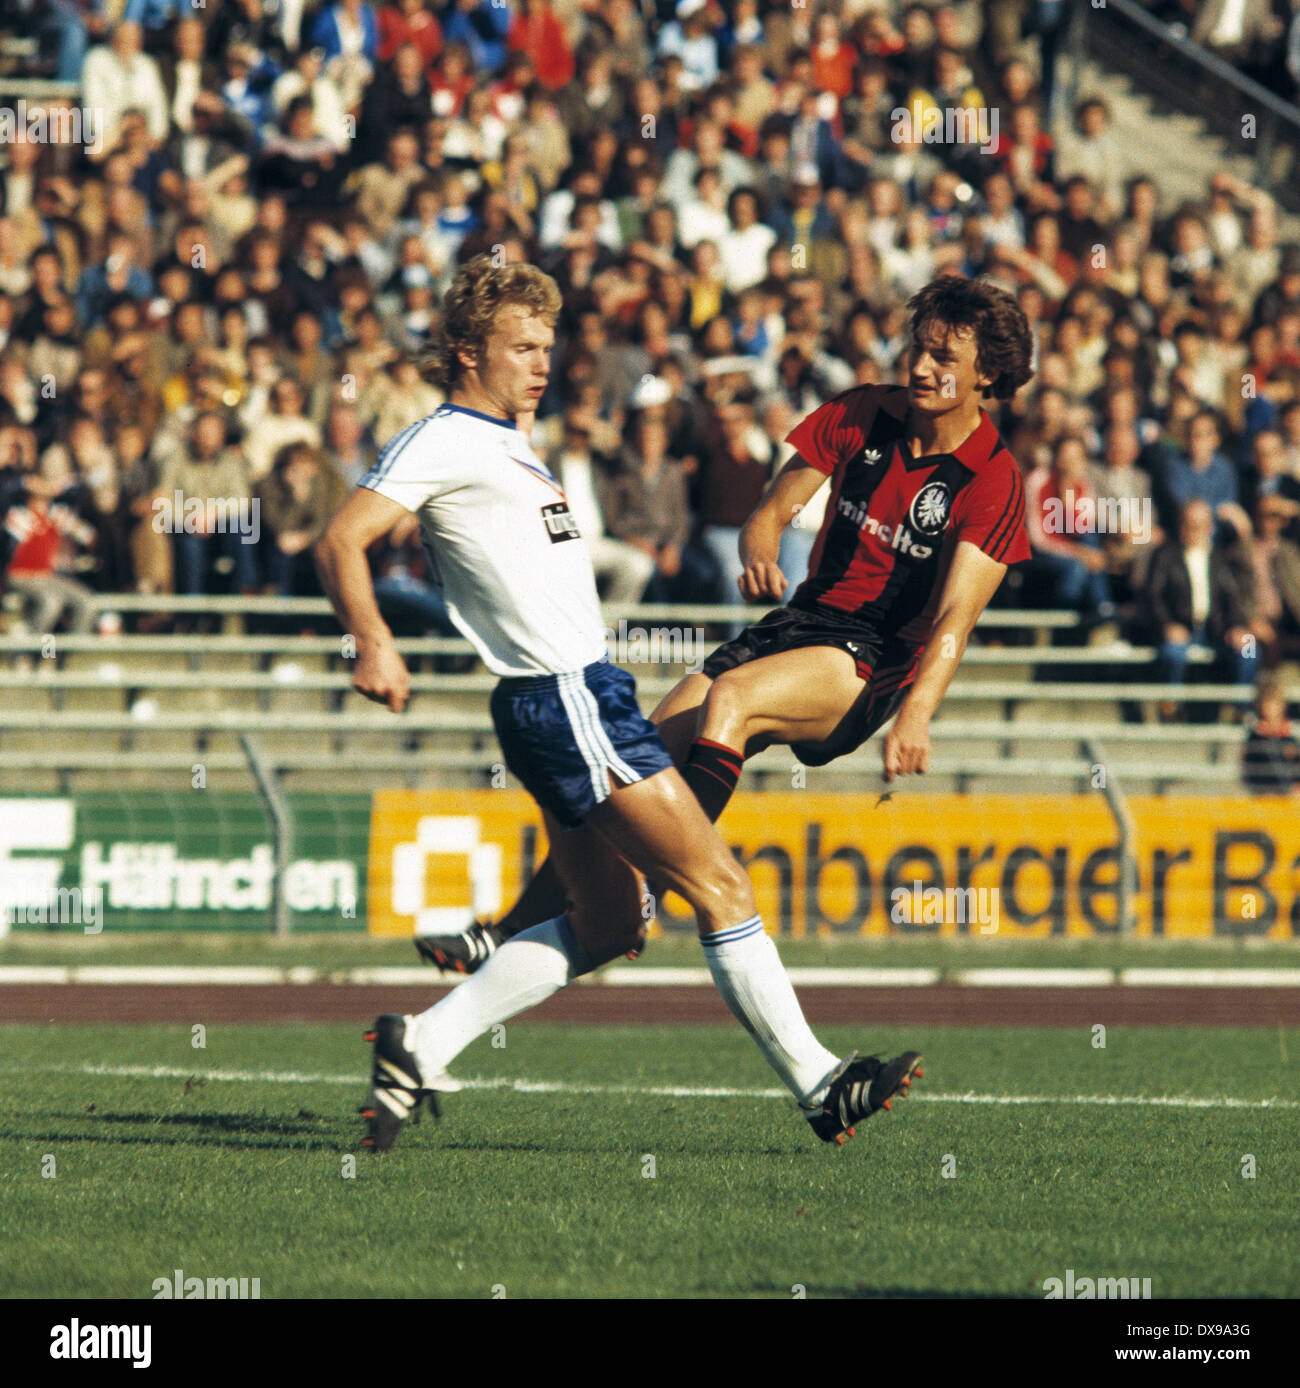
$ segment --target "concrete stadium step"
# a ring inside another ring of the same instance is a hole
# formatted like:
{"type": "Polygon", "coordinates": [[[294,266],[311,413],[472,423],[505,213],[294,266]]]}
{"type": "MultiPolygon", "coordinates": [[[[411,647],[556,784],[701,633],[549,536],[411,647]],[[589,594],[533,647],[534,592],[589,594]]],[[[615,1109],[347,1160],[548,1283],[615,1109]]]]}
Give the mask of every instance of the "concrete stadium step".
{"type": "MultiPolygon", "coordinates": [[[[1124,158],[1123,177],[1142,172],[1154,180],[1161,196],[1162,211],[1168,212],[1181,202],[1204,200],[1209,178],[1218,170],[1227,170],[1250,182],[1254,170],[1252,158],[1230,152],[1222,140],[1209,134],[1202,121],[1187,113],[1159,110],[1149,97],[1134,88],[1126,77],[1104,70],[1091,60],[1081,66],[1078,88],[1080,97],[1095,93],[1101,96],[1110,108],[1113,129],[1124,158]],[[1158,159],[1151,158],[1153,148],[1161,151],[1158,159]]],[[[1300,219],[1285,213],[1280,218],[1283,242],[1300,234],[1300,219]]],[[[1069,128],[1073,113],[1063,110],[1064,103],[1052,132],[1058,137],[1069,128]]]]}

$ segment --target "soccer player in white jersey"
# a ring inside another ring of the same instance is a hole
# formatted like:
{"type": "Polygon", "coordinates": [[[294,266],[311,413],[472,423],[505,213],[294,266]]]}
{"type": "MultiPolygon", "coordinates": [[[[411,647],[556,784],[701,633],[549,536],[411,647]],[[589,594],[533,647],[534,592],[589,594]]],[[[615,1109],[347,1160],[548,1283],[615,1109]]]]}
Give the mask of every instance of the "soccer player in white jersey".
{"type": "Polygon", "coordinates": [[[547,380],[561,295],[552,279],[530,265],[495,266],[487,255],[467,262],[446,294],[428,373],[449,387],[449,402],[392,441],[331,524],[317,549],[318,567],[339,619],[358,644],[354,689],[400,713],[409,698],[409,675],[378,610],[364,552],[407,513],[418,514],[452,620],[501,679],[490,700],[506,763],[538,802],[570,908],[509,940],[467,981],[419,1016],[382,1015],[376,1023],[366,1145],[385,1151],[424,1098],[453,1085],[446,1067],[477,1036],[644,941],[640,873],[676,890],[694,908],[705,956],[719,993],[795,1097],[817,1136],[842,1144],[856,1124],[907,1090],[920,1055],[839,1059],[815,1040],[758,912],[750,881],[680,776],[655,728],[639,711],[633,678],[608,661],[592,566],[559,485],[514,422],[535,412],[547,380]]]}

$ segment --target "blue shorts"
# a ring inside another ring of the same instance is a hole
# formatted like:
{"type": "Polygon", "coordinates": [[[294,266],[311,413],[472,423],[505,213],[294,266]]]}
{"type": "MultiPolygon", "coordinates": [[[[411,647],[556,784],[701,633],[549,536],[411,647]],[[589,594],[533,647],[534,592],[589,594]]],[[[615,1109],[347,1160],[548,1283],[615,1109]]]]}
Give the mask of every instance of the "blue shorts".
{"type": "Polygon", "coordinates": [[[612,772],[624,784],[641,780],[672,766],[672,760],[654,725],[641,713],[632,676],[603,658],[576,673],[502,679],[491,695],[490,709],[507,766],[541,806],[567,828],[578,827],[594,807],[610,797],[612,772]]]}

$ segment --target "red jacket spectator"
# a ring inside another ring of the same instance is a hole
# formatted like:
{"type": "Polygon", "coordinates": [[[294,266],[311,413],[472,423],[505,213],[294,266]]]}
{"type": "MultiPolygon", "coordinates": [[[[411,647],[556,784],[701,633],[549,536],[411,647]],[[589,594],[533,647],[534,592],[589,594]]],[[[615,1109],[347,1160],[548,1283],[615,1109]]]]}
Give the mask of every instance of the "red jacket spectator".
{"type": "Polygon", "coordinates": [[[380,10],[378,18],[379,34],[378,56],[381,61],[388,62],[403,43],[412,43],[421,53],[426,70],[431,69],[443,46],[441,27],[435,15],[428,9],[424,0],[398,0],[398,4],[386,6],[380,10]]]}
{"type": "Polygon", "coordinates": [[[86,545],[93,539],[93,530],[66,506],[55,504],[50,506],[41,498],[32,498],[23,506],[14,507],[4,519],[5,526],[16,543],[9,560],[8,571],[12,577],[43,578],[54,574],[59,567],[59,558],[65,536],[69,536],[86,545]]]}
{"type": "Polygon", "coordinates": [[[523,12],[514,18],[507,33],[508,50],[523,50],[531,58],[539,81],[550,90],[558,90],[572,81],[575,74],[575,60],[565,29],[547,0],[525,0],[523,12]]]}

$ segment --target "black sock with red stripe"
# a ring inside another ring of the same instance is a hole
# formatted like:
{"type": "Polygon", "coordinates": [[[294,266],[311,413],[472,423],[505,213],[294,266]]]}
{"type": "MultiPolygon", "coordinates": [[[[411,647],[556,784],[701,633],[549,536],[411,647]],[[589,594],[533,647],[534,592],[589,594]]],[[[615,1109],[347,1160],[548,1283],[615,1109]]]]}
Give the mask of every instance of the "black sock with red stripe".
{"type": "Polygon", "coordinates": [[[711,821],[717,821],[736,788],[743,764],[743,756],[738,752],[719,743],[703,738],[697,738],[692,745],[688,759],[682,770],[682,775],[711,821]]]}

